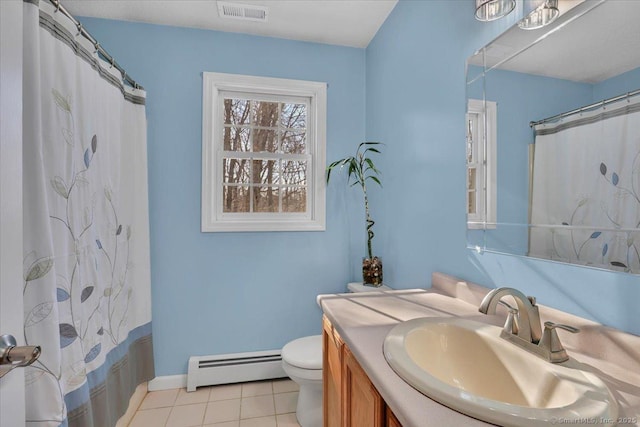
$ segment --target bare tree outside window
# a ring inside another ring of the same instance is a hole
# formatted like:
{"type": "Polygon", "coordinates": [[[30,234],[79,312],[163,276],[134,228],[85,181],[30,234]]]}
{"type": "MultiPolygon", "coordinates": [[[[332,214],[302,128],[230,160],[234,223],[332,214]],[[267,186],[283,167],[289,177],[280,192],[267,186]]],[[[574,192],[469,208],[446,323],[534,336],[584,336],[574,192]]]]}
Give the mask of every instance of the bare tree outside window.
{"type": "Polygon", "coordinates": [[[225,98],[223,112],[223,179],[223,212],[234,213],[246,212],[295,213],[303,213],[307,211],[308,162],[304,157],[307,153],[306,138],[308,109],[306,104],[265,101],[256,99],[247,99],[225,98]]]}

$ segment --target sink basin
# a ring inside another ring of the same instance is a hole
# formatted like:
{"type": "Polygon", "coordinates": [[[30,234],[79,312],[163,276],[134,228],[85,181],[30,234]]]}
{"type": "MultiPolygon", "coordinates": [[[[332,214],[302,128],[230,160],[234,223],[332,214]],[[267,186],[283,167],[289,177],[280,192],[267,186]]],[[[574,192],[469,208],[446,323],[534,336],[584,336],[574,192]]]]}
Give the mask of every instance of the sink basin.
{"type": "Polygon", "coordinates": [[[499,337],[502,328],[463,318],[419,318],[404,322],[394,327],[385,338],[384,355],[392,369],[409,384],[425,395],[453,409],[481,420],[505,426],[547,426],[553,423],[616,425],[617,406],[607,387],[597,376],[580,368],[580,364],[572,360],[559,364],[553,364],[499,337]]]}

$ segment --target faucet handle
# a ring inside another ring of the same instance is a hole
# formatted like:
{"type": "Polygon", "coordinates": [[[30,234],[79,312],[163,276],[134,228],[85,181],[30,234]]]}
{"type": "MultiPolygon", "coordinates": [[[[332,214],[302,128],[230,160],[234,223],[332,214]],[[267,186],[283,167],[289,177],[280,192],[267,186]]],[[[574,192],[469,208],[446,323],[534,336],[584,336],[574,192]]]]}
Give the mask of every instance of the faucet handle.
{"type": "Polygon", "coordinates": [[[558,328],[574,333],[580,332],[580,329],[569,325],[555,323],[550,321],[546,321],[544,324],[545,328],[545,331],[550,330],[554,330],[552,329],[558,328]]]}
{"type": "Polygon", "coordinates": [[[579,332],[579,329],[568,325],[555,323],[547,320],[544,324],[545,327],[542,338],[540,341],[539,346],[543,348],[549,352],[549,360],[553,363],[558,363],[563,362],[569,359],[566,351],[562,345],[556,331],[559,328],[567,331],[573,333],[579,332]]]}

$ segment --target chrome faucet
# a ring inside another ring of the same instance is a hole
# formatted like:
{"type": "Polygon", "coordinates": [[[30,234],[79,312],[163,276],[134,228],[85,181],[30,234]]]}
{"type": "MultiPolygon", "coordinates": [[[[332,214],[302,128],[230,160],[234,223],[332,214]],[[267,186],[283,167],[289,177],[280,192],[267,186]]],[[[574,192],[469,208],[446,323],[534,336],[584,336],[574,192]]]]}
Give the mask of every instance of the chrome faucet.
{"type": "Polygon", "coordinates": [[[559,339],[555,329],[559,328],[574,333],[579,332],[579,329],[566,325],[545,322],[544,334],[542,333],[539,313],[535,298],[530,296],[528,297],[514,288],[505,287],[492,290],[485,296],[478,310],[485,314],[495,314],[496,308],[499,303],[507,307],[509,312],[505,325],[501,333],[501,337],[554,363],[566,362],[569,358],[559,339]],[[504,302],[500,298],[511,295],[516,301],[517,309],[504,302]]]}
{"type": "Polygon", "coordinates": [[[503,296],[511,295],[515,300],[518,308],[517,319],[517,336],[530,343],[538,344],[542,336],[541,324],[537,305],[534,297],[528,297],[516,289],[505,287],[495,289],[489,292],[484,298],[478,310],[485,314],[495,314],[497,306],[503,296]]]}

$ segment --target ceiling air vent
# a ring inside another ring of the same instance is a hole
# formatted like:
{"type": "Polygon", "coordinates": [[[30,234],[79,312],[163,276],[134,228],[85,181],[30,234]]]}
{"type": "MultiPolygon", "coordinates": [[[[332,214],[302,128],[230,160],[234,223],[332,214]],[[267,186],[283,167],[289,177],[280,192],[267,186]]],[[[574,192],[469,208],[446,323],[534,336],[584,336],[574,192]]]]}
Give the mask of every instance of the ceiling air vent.
{"type": "Polygon", "coordinates": [[[252,5],[219,1],[217,3],[219,15],[222,18],[226,18],[250,21],[259,22],[266,22],[268,14],[268,7],[252,5]]]}

